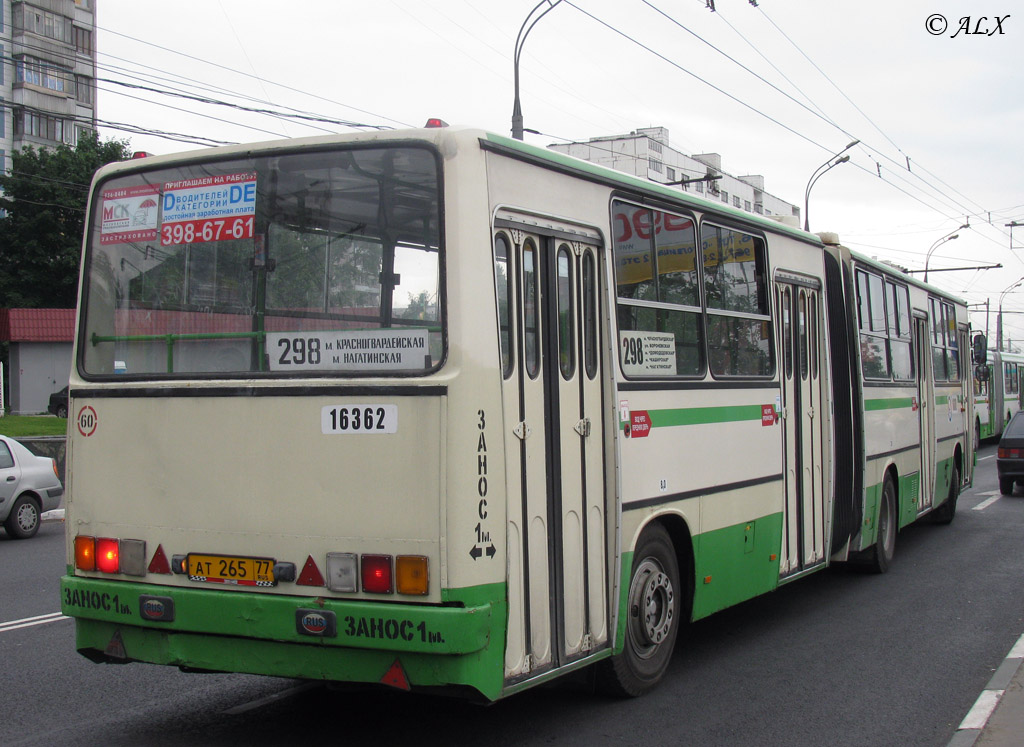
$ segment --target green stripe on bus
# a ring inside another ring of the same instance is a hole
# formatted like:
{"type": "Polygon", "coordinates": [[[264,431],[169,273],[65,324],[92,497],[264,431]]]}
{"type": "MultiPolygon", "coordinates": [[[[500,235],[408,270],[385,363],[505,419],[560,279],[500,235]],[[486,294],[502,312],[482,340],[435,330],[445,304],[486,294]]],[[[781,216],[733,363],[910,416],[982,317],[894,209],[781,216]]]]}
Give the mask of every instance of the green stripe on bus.
{"type": "MultiPolygon", "coordinates": [[[[652,428],[697,425],[749,421],[761,421],[763,414],[763,405],[744,405],[740,406],[731,406],[646,410],[650,419],[652,428]]],[[[620,429],[624,429],[626,422],[620,422],[620,429]]]]}
{"type": "Polygon", "coordinates": [[[912,408],[913,404],[913,398],[904,398],[892,398],[865,400],[864,407],[865,411],[874,411],[892,409],[912,408]]]}

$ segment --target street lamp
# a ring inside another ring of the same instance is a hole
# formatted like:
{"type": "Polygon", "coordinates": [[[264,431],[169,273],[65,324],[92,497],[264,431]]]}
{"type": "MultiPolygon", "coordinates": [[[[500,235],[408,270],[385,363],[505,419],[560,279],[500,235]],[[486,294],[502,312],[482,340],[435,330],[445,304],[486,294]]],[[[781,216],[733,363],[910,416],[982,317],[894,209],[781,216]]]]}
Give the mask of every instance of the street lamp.
{"type": "Polygon", "coordinates": [[[997,321],[997,351],[1002,352],[1003,324],[1003,316],[1002,309],[1004,297],[1012,290],[1024,283],[1024,276],[1009,286],[1000,294],[998,306],[997,321]]]}
{"type": "MultiPolygon", "coordinates": [[[[926,258],[924,276],[924,282],[928,283],[928,271],[930,258],[937,247],[945,242],[957,239],[959,235],[958,233],[953,233],[952,235],[948,235],[937,240],[931,247],[926,254],[926,258]]],[[[965,226],[961,226],[963,229],[965,226]]]]}
{"type": "Polygon", "coordinates": [[[523,46],[529,33],[538,22],[549,12],[562,1],[560,0],[541,0],[530,12],[520,28],[515,44],[514,53],[514,104],[512,118],[512,137],[519,140],[523,140],[523,118],[521,110],[519,88],[519,62],[523,46]],[[530,22],[535,13],[546,3],[550,6],[530,22]]]}
{"type": "Polygon", "coordinates": [[[855,145],[859,144],[860,140],[854,140],[838,152],[834,154],[823,164],[816,169],[809,181],[805,190],[805,195],[804,214],[805,218],[804,225],[804,230],[809,232],[809,194],[815,182],[825,173],[839,164],[844,163],[850,160],[850,155],[837,158],[855,145]]]}

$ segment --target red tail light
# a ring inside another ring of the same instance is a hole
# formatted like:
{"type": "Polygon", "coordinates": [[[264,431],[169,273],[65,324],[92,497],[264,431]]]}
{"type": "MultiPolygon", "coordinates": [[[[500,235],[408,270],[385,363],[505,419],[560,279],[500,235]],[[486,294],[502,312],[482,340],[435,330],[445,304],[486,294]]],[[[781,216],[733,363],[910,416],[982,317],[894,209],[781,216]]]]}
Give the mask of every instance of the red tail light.
{"type": "Polygon", "coordinates": [[[997,458],[1002,459],[1017,459],[1021,458],[1021,449],[999,447],[997,451],[997,458]]]}
{"type": "Polygon", "coordinates": [[[113,574],[118,573],[120,564],[119,557],[119,544],[117,539],[107,538],[100,538],[96,540],[96,569],[104,573],[113,574]]]}
{"type": "Polygon", "coordinates": [[[362,582],[363,591],[369,593],[389,594],[393,592],[392,573],[392,555],[362,555],[361,560],[362,582]]]}

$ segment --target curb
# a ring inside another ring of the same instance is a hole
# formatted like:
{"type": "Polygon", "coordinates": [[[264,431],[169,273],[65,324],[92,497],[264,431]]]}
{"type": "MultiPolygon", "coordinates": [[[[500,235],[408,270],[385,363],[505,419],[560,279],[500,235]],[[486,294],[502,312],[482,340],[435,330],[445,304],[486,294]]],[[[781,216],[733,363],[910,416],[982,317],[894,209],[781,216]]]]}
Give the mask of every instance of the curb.
{"type": "Polygon", "coordinates": [[[65,509],[60,508],[41,513],[40,518],[42,522],[63,521],[65,520],[65,509]]]}
{"type": "Polygon", "coordinates": [[[1019,671],[1024,660],[1024,635],[1022,635],[1007,655],[959,726],[947,747],[972,747],[983,732],[1010,684],[1019,671]]]}

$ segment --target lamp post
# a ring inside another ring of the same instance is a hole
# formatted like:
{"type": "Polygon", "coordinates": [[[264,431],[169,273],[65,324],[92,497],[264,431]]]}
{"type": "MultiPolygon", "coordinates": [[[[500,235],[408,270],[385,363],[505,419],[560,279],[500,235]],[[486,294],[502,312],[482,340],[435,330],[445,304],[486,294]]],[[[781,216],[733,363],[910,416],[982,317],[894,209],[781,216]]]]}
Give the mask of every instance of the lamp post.
{"type": "Polygon", "coordinates": [[[561,0],[541,0],[530,12],[524,21],[517,36],[514,49],[514,102],[512,118],[512,138],[522,140],[524,131],[519,89],[519,62],[523,46],[529,33],[538,22],[549,12],[561,2],[561,0]],[[531,21],[535,13],[545,4],[550,5],[535,18],[531,21]]]}
{"type": "Polygon", "coordinates": [[[930,258],[932,254],[937,248],[940,245],[946,241],[953,240],[958,238],[958,232],[962,230],[970,228],[969,222],[966,222],[938,240],[931,246],[926,254],[926,257],[924,273],[924,282],[928,282],[928,270],[930,258]]]}
{"type": "Polygon", "coordinates": [[[997,321],[997,351],[1002,352],[1003,326],[1003,316],[1002,309],[1004,297],[1012,290],[1024,283],[1024,276],[1009,286],[1000,294],[998,306],[997,321]]]}
{"type": "Polygon", "coordinates": [[[927,252],[926,257],[924,276],[924,282],[928,283],[928,271],[930,258],[937,247],[946,242],[957,239],[959,235],[958,233],[954,233],[954,234],[941,238],[935,242],[927,252]]]}
{"type": "Polygon", "coordinates": [[[815,182],[825,173],[839,164],[844,163],[850,160],[850,156],[848,155],[838,158],[845,152],[859,143],[859,140],[854,140],[841,150],[831,156],[825,163],[818,167],[812,175],[805,190],[804,220],[804,230],[809,232],[809,194],[815,182]]]}

